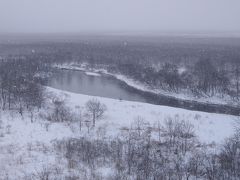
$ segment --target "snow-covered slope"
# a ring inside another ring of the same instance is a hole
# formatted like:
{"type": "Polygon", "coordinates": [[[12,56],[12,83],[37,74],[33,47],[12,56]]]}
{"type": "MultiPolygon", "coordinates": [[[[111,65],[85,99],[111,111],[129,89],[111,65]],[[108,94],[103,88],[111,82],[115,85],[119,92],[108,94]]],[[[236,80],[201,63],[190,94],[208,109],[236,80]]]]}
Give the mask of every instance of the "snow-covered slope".
{"type": "MultiPolygon", "coordinates": [[[[51,123],[41,118],[39,115],[47,111],[51,105],[47,105],[45,108],[35,114],[33,123],[31,123],[30,114],[26,112],[22,118],[18,112],[2,111],[0,118],[2,122],[0,130],[0,170],[1,168],[0,176],[4,178],[19,177],[23,178],[26,173],[36,173],[41,171],[45,167],[54,167],[54,165],[65,166],[66,163],[57,152],[53,151],[53,144],[54,140],[59,140],[71,137],[90,136],[97,136],[94,132],[88,134],[86,130],[80,131],[77,129],[79,124],[59,123],[51,123]]],[[[96,129],[103,128],[106,130],[106,136],[109,137],[117,135],[122,127],[129,127],[134,121],[137,116],[140,116],[152,124],[157,122],[164,123],[165,119],[170,117],[188,121],[194,125],[197,136],[199,136],[200,141],[204,143],[211,143],[213,142],[220,143],[227,137],[233,133],[234,123],[238,118],[238,117],[227,115],[206,113],[202,112],[192,111],[182,109],[136,102],[123,101],[99,97],[94,97],[107,106],[107,110],[105,116],[100,120],[96,122],[96,129]]],[[[71,109],[77,113],[78,109],[77,106],[83,107],[88,100],[94,98],[90,96],[66,92],[51,88],[47,88],[47,92],[50,94],[49,97],[56,95],[66,99],[66,103],[71,109]]]]}
{"type": "MultiPolygon", "coordinates": [[[[196,133],[201,141],[208,143],[214,142],[218,143],[222,141],[233,133],[234,129],[234,124],[238,117],[229,115],[210,113],[201,112],[197,111],[193,111],[165,106],[155,105],[144,103],[127,101],[111,99],[110,98],[94,97],[107,106],[107,110],[106,114],[104,118],[98,122],[99,126],[104,124],[107,128],[107,132],[111,135],[116,134],[121,127],[129,127],[138,116],[141,116],[144,120],[149,122],[153,124],[159,121],[160,123],[164,124],[164,121],[169,117],[178,119],[188,121],[194,125],[196,133]]],[[[68,104],[73,109],[77,106],[84,106],[87,101],[93,98],[92,96],[85,95],[67,92],[51,88],[48,88],[49,91],[60,96],[65,96],[68,104]]]]}

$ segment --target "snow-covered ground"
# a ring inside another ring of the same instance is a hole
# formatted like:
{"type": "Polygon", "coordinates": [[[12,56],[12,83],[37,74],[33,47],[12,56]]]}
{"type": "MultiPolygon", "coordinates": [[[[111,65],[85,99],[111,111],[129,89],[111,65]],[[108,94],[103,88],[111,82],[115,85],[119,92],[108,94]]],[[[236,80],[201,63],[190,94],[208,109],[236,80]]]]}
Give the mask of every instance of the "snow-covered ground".
{"type": "Polygon", "coordinates": [[[234,124],[239,117],[228,115],[219,114],[213,113],[208,113],[196,111],[192,111],[179,108],[175,108],[166,106],[155,105],[144,103],[128,101],[111,99],[110,98],[96,97],[68,92],[59,90],[52,88],[48,88],[49,91],[53,93],[66,98],[66,101],[71,108],[73,109],[78,106],[83,107],[87,101],[93,98],[97,98],[100,102],[105,104],[107,107],[107,111],[104,118],[98,122],[99,126],[103,126],[107,128],[107,132],[109,136],[113,136],[117,134],[120,128],[125,127],[129,127],[139,115],[141,117],[146,121],[150,122],[152,124],[159,122],[163,124],[167,118],[171,118],[175,119],[188,121],[194,125],[197,134],[202,142],[210,143],[214,142],[219,143],[223,141],[227,137],[231,136],[234,131],[234,124]]]}
{"type": "Polygon", "coordinates": [[[92,72],[85,72],[86,75],[93,76],[102,76],[98,73],[92,72]]]}
{"type": "Polygon", "coordinates": [[[196,133],[202,143],[213,143],[220,144],[227,137],[231,136],[234,131],[234,124],[238,117],[234,116],[193,111],[169,107],[165,106],[153,105],[145,103],[125,101],[99,97],[95,97],[67,92],[47,87],[46,91],[47,91],[50,97],[56,96],[63,98],[71,109],[71,110],[77,114],[80,108],[84,108],[85,103],[92,98],[96,98],[107,106],[107,110],[103,118],[96,122],[96,131],[93,131],[89,135],[86,129],[80,132],[78,128],[78,124],[60,123],[51,123],[40,116],[45,113],[52,107],[49,103],[39,112],[35,111],[34,120],[33,124],[31,122],[29,113],[25,112],[22,118],[19,113],[12,111],[1,111],[0,146],[0,179],[3,179],[7,177],[17,179],[24,178],[25,174],[33,173],[37,174],[45,168],[43,167],[58,167],[64,174],[64,167],[67,163],[58,153],[53,150],[53,142],[71,137],[90,136],[96,136],[95,132],[100,129],[104,129],[106,132],[105,137],[114,137],[120,132],[123,127],[129,127],[133,123],[137,116],[140,116],[150,123],[153,124],[157,122],[164,124],[164,121],[168,118],[173,118],[188,121],[194,125],[196,133]]]}
{"type": "Polygon", "coordinates": [[[99,76],[101,74],[107,74],[112,76],[119,80],[124,82],[130,86],[140,90],[150,92],[167,96],[173,97],[184,100],[191,100],[203,103],[218,104],[235,105],[239,106],[239,102],[235,102],[228,96],[222,97],[222,95],[209,97],[210,96],[202,97],[196,97],[186,92],[187,93],[181,92],[183,93],[177,93],[166,91],[159,89],[154,89],[153,87],[149,87],[144,84],[126,76],[121,74],[114,74],[109,72],[105,69],[95,69],[93,68],[89,69],[87,63],[79,64],[67,63],[69,64],[56,65],[54,66],[61,69],[78,70],[86,72],[87,75],[93,75],[92,73],[99,76]]]}

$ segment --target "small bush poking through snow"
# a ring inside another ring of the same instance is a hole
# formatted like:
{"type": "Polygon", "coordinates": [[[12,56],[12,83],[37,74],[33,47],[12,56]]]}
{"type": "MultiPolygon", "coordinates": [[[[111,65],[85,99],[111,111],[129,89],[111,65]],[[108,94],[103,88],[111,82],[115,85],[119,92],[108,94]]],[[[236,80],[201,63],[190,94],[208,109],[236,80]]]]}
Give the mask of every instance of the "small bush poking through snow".
{"type": "Polygon", "coordinates": [[[54,99],[53,102],[54,108],[52,113],[48,115],[47,119],[50,121],[55,122],[62,122],[71,121],[73,118],[71,113],[70,108],[67,107],[64,101],[65,100],[54,99]]]}

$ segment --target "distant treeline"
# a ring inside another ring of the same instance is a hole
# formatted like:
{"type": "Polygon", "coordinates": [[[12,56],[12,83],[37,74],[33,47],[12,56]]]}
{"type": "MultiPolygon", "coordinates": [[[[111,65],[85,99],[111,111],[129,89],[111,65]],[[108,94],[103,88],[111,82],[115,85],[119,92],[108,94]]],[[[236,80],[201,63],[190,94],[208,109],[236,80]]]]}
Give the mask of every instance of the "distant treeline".
{"type": "Polygon", "coordinates": [[[181,66],[177,64],[171,63],[163,63],[161,67],[155,69],[154,65],[147,67],[143,66],[140,64],[127,63],[125,64],[120,64],[116,66],[108,67],[109,71],[120,73],[125,75],[129,77],[144,83],[148,86],[154,88],[177,93],[182,92],[188,93],[198,97],[206,96],[209,97],[216,95],[222,97],[226,95],[230,96],[234,100],[239,100],[240,96],[240,91],[239,87],[240,79],[240,61],[232,62],[228,64],[215,65],[211,60],[207,59],[201,59],[195,63],[190,64],[186,64],[186,66],[181,66]]]}

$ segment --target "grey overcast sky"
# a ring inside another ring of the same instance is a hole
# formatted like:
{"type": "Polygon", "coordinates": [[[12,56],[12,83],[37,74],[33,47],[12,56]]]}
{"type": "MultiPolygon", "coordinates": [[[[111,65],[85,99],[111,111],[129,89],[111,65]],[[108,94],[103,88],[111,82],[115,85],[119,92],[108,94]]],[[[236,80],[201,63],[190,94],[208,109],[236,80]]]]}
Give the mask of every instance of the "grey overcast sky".
{"type": "Polygon", "coordinates": [[[35,33],[61,33],[95,31],[171,31],[240,31],[240,0],[0,0],[0,32],[35,33]]]}

